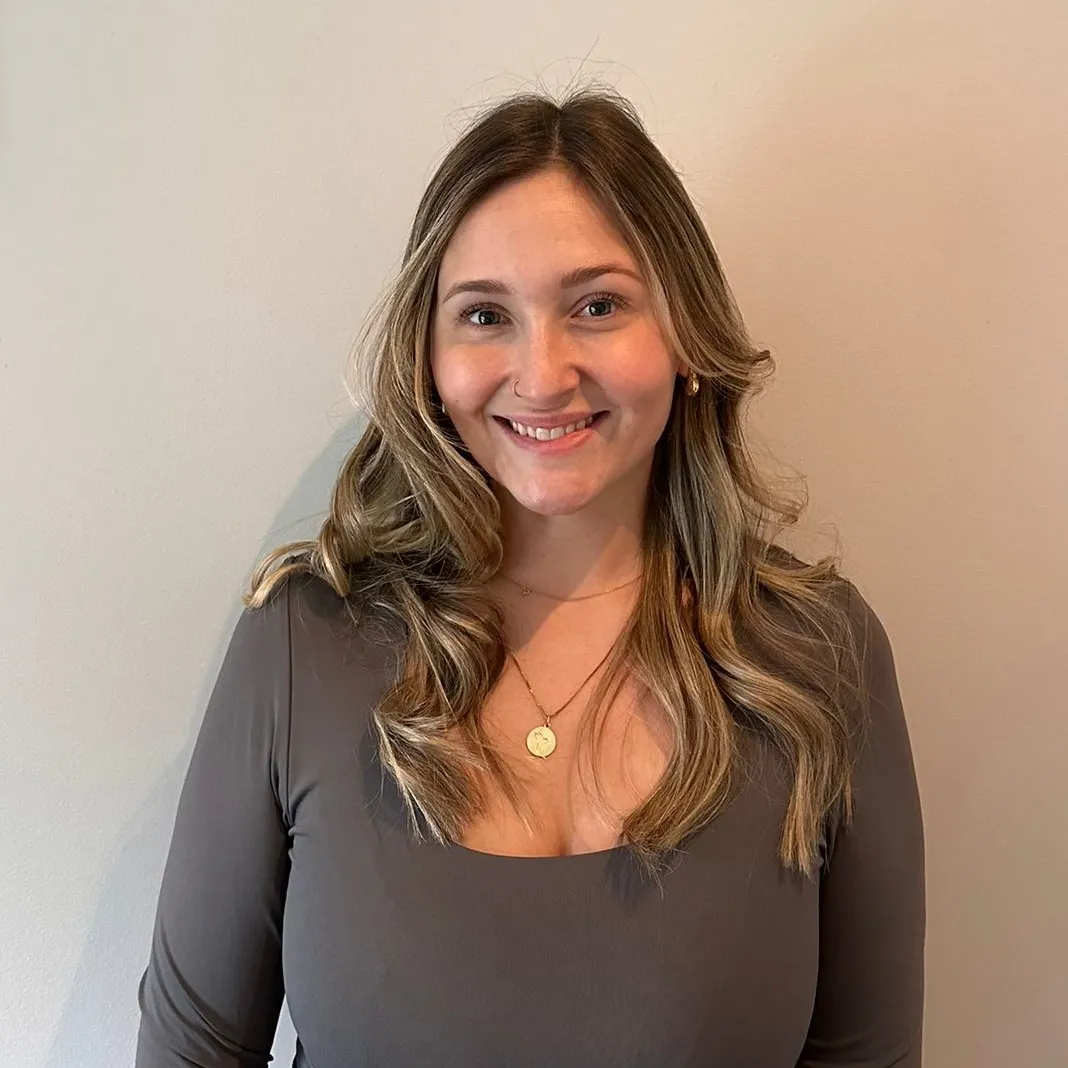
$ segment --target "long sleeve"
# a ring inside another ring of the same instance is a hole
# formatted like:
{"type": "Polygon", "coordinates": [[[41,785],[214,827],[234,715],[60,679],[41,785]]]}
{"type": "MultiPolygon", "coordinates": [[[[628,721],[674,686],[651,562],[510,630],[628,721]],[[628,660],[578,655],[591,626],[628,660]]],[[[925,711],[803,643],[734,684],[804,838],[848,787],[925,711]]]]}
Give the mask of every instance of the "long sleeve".
{"type": "Polygon", "coordinates": [[[148,964],[137,991],[141,1014],[135,1068],[250,1068],[267,1064],[283,997],[281,958],[282,913],[288,872],[286,793],[290,683],[288,584],[262,609],[245,609],[236,625],[202,721],[183,786],[160,892],[148,964]]]}
{"type": "Polygon", "coordinates": [[[820,889],[820,964],[815,1008],[799,1068],[921,1068],[924,981],[925,887],[923,826],[913,759],[890,642],[878,617],[852,584],[848,587],[851,622],[857,630],[862,659],[867,736],[854,770],[854,821],[834,834],[820,889]]]}

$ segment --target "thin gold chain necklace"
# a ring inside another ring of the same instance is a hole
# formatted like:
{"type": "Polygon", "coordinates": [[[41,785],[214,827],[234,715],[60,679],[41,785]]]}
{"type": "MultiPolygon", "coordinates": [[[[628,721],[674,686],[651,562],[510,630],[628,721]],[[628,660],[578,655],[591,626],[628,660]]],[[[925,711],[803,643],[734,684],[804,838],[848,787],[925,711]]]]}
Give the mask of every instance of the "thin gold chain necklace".
{"type": "Polygon", "coordinates": [[[569,705],[607,659],[618,641],[618,636],[603,657],[568,699],[552,713],[548,713],[538,700],[517,659],[511,650],[507,650],[536,706],[545,718],[545,724],[532,729],[527,735],[526,744],[528,751],[535,757],[546,758],[555,750],[557,742],[555,733],[551,727],[551,720],[569,705]]]}
{"type": "Polygon", "coordinates": [[[555,600],[565,602],[575,602],[602,596],[616,591],[637,581],[642,577],[641,573],[629,580],[611,588],[597,593],[572,597],[561,597],[534,589],[521,582],[510,577],[502,572],[497,572],[498,576],[519,588],[524,598],[532,593],[555,600]]]}

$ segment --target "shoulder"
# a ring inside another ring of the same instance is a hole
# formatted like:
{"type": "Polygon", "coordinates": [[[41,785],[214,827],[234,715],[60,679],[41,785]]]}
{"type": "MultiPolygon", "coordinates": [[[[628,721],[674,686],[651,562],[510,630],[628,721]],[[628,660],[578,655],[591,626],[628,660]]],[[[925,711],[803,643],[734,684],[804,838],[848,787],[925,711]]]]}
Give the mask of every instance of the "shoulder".
{"type": "Polygon", "coordinates": [[[858,658],[859,686],[856,713],[857,732],[853,779],[855,814],[862,824],[877,812],[897,812],[903,824],[920,825],[918,790],[909,728],[901,692],[895,655],[888,632],[878,612],[853,582],[847,580],[847,615],[858,658]]]}
{"type": "Polygon", "coordinates": [[[363,751],[370,712],[382,693],[395,679],[401,645],[373,612],[357,613],[353,602],[360,598],[343,596],[323,577],[305,571],[291,572],[278,581],[260,607],[245,607],[238,631],[254,637],[242,659],[246,687],[270,691],[270,715],[259,717],[273,724],[271,749],[279,798],[288,823],[294,822],[302,797],[341,767],[343,776],[352,773],[352,755],[363,751]]]}
{"type": "Polygon", "coordinates": [[[848,656],[841,659],[841,670],[856,688],[852,703],[854,707],[854,725],[857,729],[858,757],[875,745],[907,743],[907,730],[899,687],[896,662],[889,634],[879,613],[869,599],[851,578],[840,576],[830,597],[836,609],[839,625],[845,627],[844,642],[848,656]]]}
{"type": "Polygon", "coordinates": [[[385,619],[382,613],[360,605],[359,591],[348,597],[341,595],[327,579],[310,572],[292,572],[281,579],[259,607],[244,607],[231,641],[247,675],[273,680],[276,688],[290,691],[312,690],[344,677],[351,687],[353,675],[377,679],[384,672],[393,672],[403,645],[398,627],[385,619]]]}
{"type": "Polygon", "coordinates": [[[349,595],[341,595],[326,578],[311,572],[304,572],[288,577],[285,583],[289,605],[288,609],[294,634],[303,633],[316,634],[324,640],[331,640],[350,644],[355,641],[377,646],[396,647],[404,637],[399,625],[370,603],[357,578],[349,595]]]}
{"type": "Polygon", "coordinates": [[[846,580],[846,611],[864,671],[865,685],[876,690],[883,688],[892,680],[896,681],[896,670],[894,654],[889,634],[882,620],[870,602],[851,581],[846,580]]]}
{"type": "Polygon", "coordinates": [[[904,720],[894,652],[888,631],[875,607],[852,580],[842,576],[840,590],[834,594],[848,630],[849,641],[856,655],[858,694],[858,719],[867,731],[897,727],[903,730],[904,720]]]}
{"type": "MultiPolygon", "coordinates": [[[[820,687],[833,686],[843,710],[855,760],[881,744],[898,746],[907,735],[899,688],[895,657],[888,631],[877,609],[853,579],[840,572],[825,583],[819,604],[803,614],[789,607],[768,591],[761,591],[766,609],[790,640],[764,652],[770,657],[775,670],[801,685],[818,676],[820,687]]],[[[782,548],[775,547],[775,564],[788,570],[798,570],[808,565],[782,548]]]]}
{"type": "MultiPolygon", "coordinates": [[[[877,612],[852,579],[839,572],[835,578],[827,583],[823,601],[826,611],[822,620],[840,627],[844,625],[852,638],[861,657],[884,666],[885,659],[890,653],[890,641],[886,630],[877,612]]],[[[769,548],[769,557],[777,566],[787,570],[801,570],[808,566],[805,561],[780,546],[774,545],[769,548]]],[[[765,605],[773,615],[778,615],[782,605],[771,603],[769,598],[765,605]]],[[[829,632],[822,636],[832,642],[837,636],[829,632]]]]}
{"type": "Polygon", "coordinates": [[[404,644],[399,628],[372,605],[368,605],[359,587],[345,597],[325,578],[309,571],[288,575],[276,592],[275,599],[285,606],[288,630],[288,655],[291,691],[295,712],[306,717],[312,708],[351,708],[353,704],[370,704],[396,675],[403,653],[404,644]]]}
{"type": "Polygon", "coordinates": [[[245,607],[240,625],[248,629],[273,629],[277,635],[285,630],[290,643],[302,635],[313,635],[323,640],[349,643],[355,638],[383,644],[394,644],[401,636],[399,628],[387,621],[383,614],[368,606],[357,588],[348,596],[341,595],[331,582],[315,572],[301,571],[288,574],[277,583],[259,607],[245,607]]]}

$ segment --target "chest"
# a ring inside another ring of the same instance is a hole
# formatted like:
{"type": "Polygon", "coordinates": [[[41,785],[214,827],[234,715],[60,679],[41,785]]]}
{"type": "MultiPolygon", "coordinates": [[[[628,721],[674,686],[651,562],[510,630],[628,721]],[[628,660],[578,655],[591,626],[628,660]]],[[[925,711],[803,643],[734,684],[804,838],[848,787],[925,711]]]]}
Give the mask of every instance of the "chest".
{"type": "Polygon", "coordinates": [[[559,704],[533,700],[525,682],[515,674],[504,675],[482,710],[481,721],[493,747],[514,774],[522,794],[523,808],[517,812],[497,785],[486,776],[480,782],[486,801],[484,811],[469,825],[461,843],[470,849],[513,856],[563,856],[609,849],[618,843],[624,819],[650,795],[666,768],[671,741],[668,722],[655,704],[632,683],[626,682],[608,701],[600,718],[584,703],[574,702],[553,715],[559,704]],[[527,742],[531,730],[544,730],[546,717],[542,711],[549,712],[552,750],[546,757],[533,754],[527,742]]]}
{"type": "Polygon", "coordinates": [[[706,1068],[794,1068],[811,1016],[818,966],[818,887],[784,875],[774,852],[785,799],[772,778],[742,792],[714,824],[692,837],[660,887],[643,880],[624,850],[610,850],[563,856],[505,856],[411,839],[394,788],[368,762],[359,767],[336,745],[316,755],[307,751],[291,772],[298,785],[283,928],[286,989],[293,1020],[311,1065],[375,1065],[379,1064],[569,1066],[607,1064],[644,1068],[691,1065],[706,1068]]]}

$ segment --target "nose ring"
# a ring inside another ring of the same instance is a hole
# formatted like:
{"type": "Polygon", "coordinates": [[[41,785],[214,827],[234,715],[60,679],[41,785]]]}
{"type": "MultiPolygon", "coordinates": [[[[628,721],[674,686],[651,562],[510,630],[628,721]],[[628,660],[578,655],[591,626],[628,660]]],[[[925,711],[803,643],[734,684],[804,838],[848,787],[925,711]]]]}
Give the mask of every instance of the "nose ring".
{"type": "Polygon", "coordinates": [[[516,397],[520,397],[519,396],[517,388],[518,384],[518,379],[513,381],[512,391],[516,397]]]}

